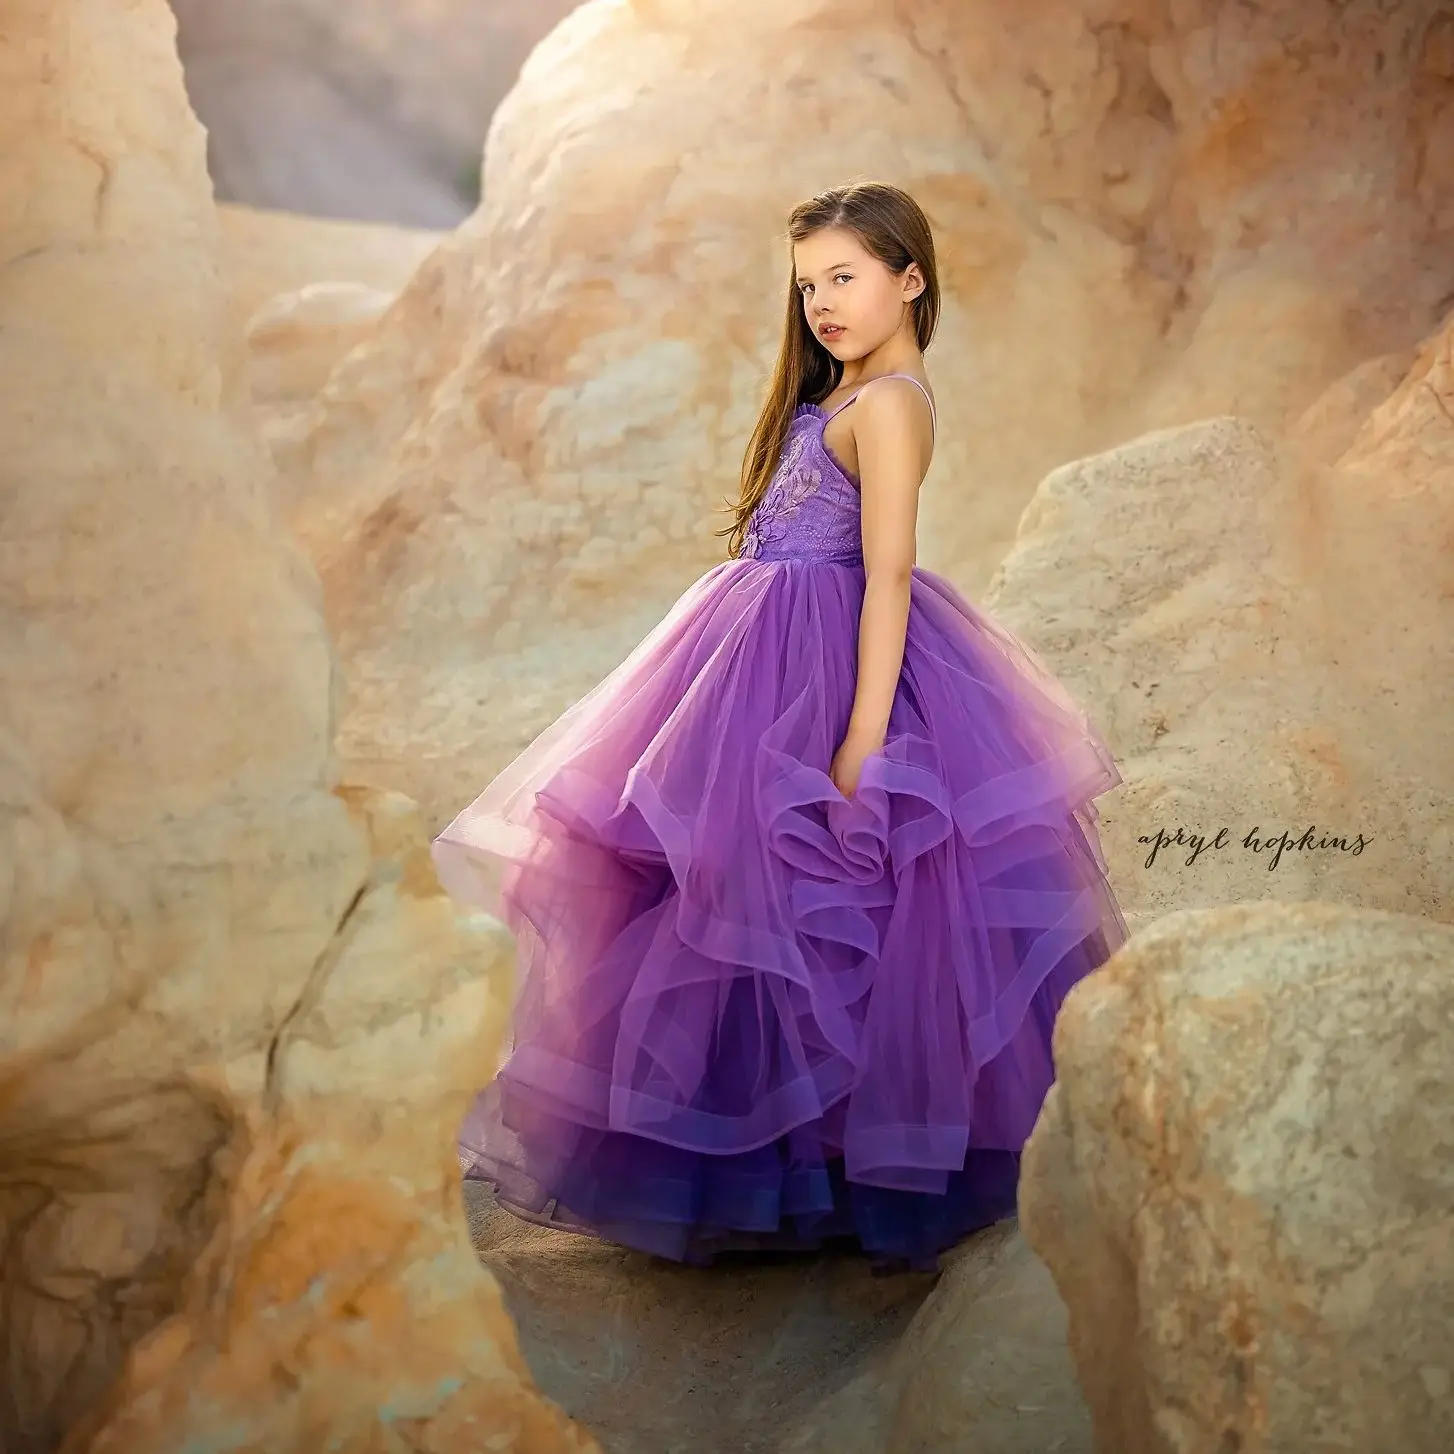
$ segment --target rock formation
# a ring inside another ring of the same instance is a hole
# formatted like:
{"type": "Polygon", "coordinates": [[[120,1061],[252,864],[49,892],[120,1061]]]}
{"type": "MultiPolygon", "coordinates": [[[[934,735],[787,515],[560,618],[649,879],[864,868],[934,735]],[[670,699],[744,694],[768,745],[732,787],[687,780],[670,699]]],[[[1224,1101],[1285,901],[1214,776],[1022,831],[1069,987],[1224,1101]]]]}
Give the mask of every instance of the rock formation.
{"type": "MultiPolygon", "coordinates": [[[[1451,630],[1447,528],[1454,477],[1446,233],[1454,217],[1454,30],[1445,6],[1319,3],[1282,7],[1100,3],[1014,11],[974,3],[804,4],[582,7],[541,46],[491,132],[483,208],[435,253],[276,443],[291,520],[320,569],[351,685],[340,745],[356,771],[403,785],[442,821],[535,732],[623,656],[695,574],[720,557],[711,510],[730,491],[777,324],[783,214],[798,197],[856,174],[908,184],[936,223],[947,304],[943,334],[929,355],[945,425],[922,505],[921,561],[952,576],[1033,642],[1107,728],[1128,786],[1102,807],[1114,879],[1137,926],[1181,905],[1309,896],[1447,918],[1451,899],[1451,630]],[[1170,845],[1147,867],[1156,829],[1218,832],[1237,834],[1217,851],[1170,845]]],[[[918,1449],[975,1403],[974,1347],[962,1341],[1009,1302],[1039,1316],[1029,1271],[975,1243],[922,1312],[778,1437],[798,1454],[872,1431],[918,1449]]],[[[487,1258],[512,1279],[530,1355],[609,1442],[633,1440],[645,1417],[563,1365],[561,1331],[603,1300],[570,1267],[588,1255],[542,1240],[514,1266],[487,1237],[487,1258]]],[[[677,1284],[634,1264],[618,1274],[627,1307],[669,1344],[697,1313],[677,1284]]],[[[1087,1447],[1061,1404],[1044,1323],[1018,1346],[1048,1387],[1009,1430],[1087,1447]]],[[[679,1383],[665,1373],[649,1428],[700,1431],[679,1383]]],[[[779,1447],[746,1409],[712,1417],[749,1447],[779,1447]]],[[[959,1424],[989,1448],[996,1430],[966,1413],[959,1424]]],[[[753,1283],[745,1305],[777,1307],[778,1293],[753,1283]]],[[[1072,1313],[1093,1317],[1092,1293],[1070,1289],[1072,1313]]],[[[1137,1348],[1151,1379],[1170,1350],[1137,1348]]],[[[1355,1053],[1336,1026],[1328,1054],[1355,1053]]]]}
{"type": "Polygon", "coordinates": [[[209,163],[220,197],[232,201],[326,217],[445,227],[464,218],[478,193],[480,152],[494,108],[512,85],[530,49],[578,0],[412,0],[352,0],[342,5],[318,0],[173,0],[189,94],[209,134],[209,163]]]}
{"type": "MultiPolygon", "coordinates": [[[[1114,877],[1138,925],[1181,905],[1306,896],[1448,917],[1452,687],[1447,531],[1454,477],[1448,269],[1438,238],[1454,218],[1451,29],[1443,7],[1307,4],[1287,8],[1113,5],[1028,13],[959,4],[766,7],[584,7],[544,44],[499,116],[488,153],[485,206],[437,252],[278,445],[295,526],[320,565],[354,689],[341,741],[358,770],[403,783],[442,819],[533,733],[625,653],[694,573],[718,557],[710,510],[728,491],[776,324],[777,232],[792,200],[847,175],[885,175],[911,186],[936,221],[949,309],[929,363],[945,407],[939,455],[924,496],[921,560],[952,575],[1034,643],[1107,727],[1129,783],[1103,810],[1114,877]],[[1138,841],[1158,830],[1215,833],[1224,823],[1237,836],[1204,852],[1138,841]],[[710,86],[681,59],[710,35],[710,86]],[[730,118],[702,98],[733,97],[730,118]]],[[[976,1242],[915,1319],[782,1436],[782,1448],[926,1447],[956,1426],[991,1448],[970,1333],[1017,1307],[1044,1319],[1027,1269],[976,1242]]],[[[703,1428],[668,1374],[646,1417],[563,1366],[562,1332],[601,1300],[566,1248],[541,1240],[515,1261],[485,1238],[490,1263],[517,1277],[527,1347],[611,1441],[703,1428]]],[[[1046,1382],[1004,1434],[1082,1447],[1041,1325],[1016,1348],[1046,1382]]],[[[694,1325],[678,1285],[635,1264],[618,1273],[635,1330],[694,1325]]],[[[778,1447],[743,1409],[733,1437],[778,1447]]],[[[781,1293],[753,1283],[745,1305],[776,1308],[781,1293]]],[[[1000,1364],[996,1399],[1025,1388],[1000,1364]]],[[[1151,1370],[1169,1351],[1137,1349],[1151,1370]]]]}
{"type": "Polygon", "coordinates": [[[1182,1454],[1232,1448],[1287,1454],[1353,1449],[1438,1454],[1454,1446],[1454,1178],[1449,1109],[1454,1103],[1454,1021],[1448,988],[1454,929],[1420,919],[1317,905],[1257,905],[1169,915],[1142,933],[1112,965],[1073,992],[1056,1030],[1059,1077],[1027,1150],[1020,1209],[1026,1237],[1049,1265],[1071,1312],[1071,1345],[1095,1423],[1098,1454],[1182,1454]]]}
{"type": "Polygon", "coordinates": [[[451,1138],[469,1089],[497,1047],[510,978],[508,941],[497,924],[461,919],[437,888],[418,811],[399,796],[337,781],[335,672],[315,577],[275,513],[272,467],[248,420],[241,337],[232,326],[200,130],[187,108],[164,0],[6,0],[0,56],[0,435],[5,439],[0,577],[0,927],[0,1325],[6,1353],[0,1446],[9,1451],[180,1451],[214,1444],[279,1452],[393,1447],[403,1429],[413,1449],[591,1450],[595,1444],[534,1391],[496,1285],[472,1255],[461,1210],[451,1138]]]}
{"type": "Polygon", "coordinates": [[[217,209],[222,229],[223,253],[239,331],[264,307],[281,295],[295,293],[319,284],[349,284],[397,296],[441,239],[442,234],[424,230],[304,217],[234,205],[222,205],[217,209]]]}
{"type": "MultiPolygon", "coordinates": [[[[1089,1447],[1044,1272],[1005,1228],[967,1244],[934,1291],[872,1288],[858,1267],[712,1279],[476,1214],[475,1234],[517,1314],[520,1342],[462,1227],[449,1140],[463,1100],[495,1059],[510,976],[499,926],[457,919],[427,868],[426,834],[635,643],[721,545],[713,539],[778,325],[782,218],[793,200],[853,174],[891,177],[921,196],[939,233],[947,315],[930,359],[945,423],[923,505],[922,554],[1025,634],[1106,727],[1128,783],[1104,809],[1113,876],[1139,932],[1130,953],[1079,993],[1061,1027],[1064,1079],[1037,1135],[1025,1216],[1070,1309],[1074,1351],[1102,1449],[1190,1451],[1205,1431],[1260,1435],[1269,1451],[1315,1399],[1365,1422],[1385,1406],[1352,1365],[1366,1350],[1336,1302],[1341,1288],[1385,1327],[1399,1236],[1421,1350],[1388,1337],[1379,1371],[1408,1398],[1387,1422],[1409,1454],[1438,1449],[1448,1233],[1417,1204],[1437,1183],[1448,1019],[1428,997],[1445,930],[1395,915],[1264,904],[1143,925],[1160,911],[1277,894],[1448,918],[1450,898],[1450,559],[1454,24],[1445,5],[1305,0],[1280,8],[1112,1],[1011,10],[985,1],[585,4],[538,49],[492,127],[482,209],[448,237],[342,230],[213,209],[160,0],[7,0],[0,110],[0,323],[6,526],[0,541],[0,768],[9,792],[0,874],[0,1223],[10,1402],[0,1409],[3,1448],[181,1452],[228,1428],[245,1448],[594,1449],[525,1372],[619,1452],[709,1445],[794,1454],[1089,1447]],[[1371,834],[1369,850],[1176,852],[1146,868],[1151,830],[1262,826],[1371,834]],[[1361,1287],[1326,1257],[1336,1227],[1381,1283],[1361,1287]],[[1260,1101],[1284,1093],[1348,1084],[1362,1099],[1260,1101]],[[1327,1334],[1310,1353],[1293,1347],[1294,1314],[1327,1334]],[[1274,1247],[1267,1209],[1287,1190],[1292,1213],[1274,1247]],[[1443,1058],[1401,1073],[1387,1047],[1443,1058]],[[280,475],[253,427],[259,403],[280,475]]],[[[336,12],[357,37],[384,14],[373,3],[336,12]]]]}
{"type": "Polygon", "coordinates": [[[370,333],[394,299],[393,294],[354,283],[317,283],[272,298],[248,320],[245,336],[248,346],[250,388],[253,400],[266,420],[265,431],[285,428],[291,409],[312,400],[339,360],[370,333]]]}
{"type": "MultiPolygon", "coordinates": [[[[1251,828],[1267,814],[1341,830],[1378,798],[1377,831],[1386,832],[1435,751],[1436,676],[1395,700],[1385,682],[1416,657],[1437,666],[1438,588],[1407,568],[1448,494],[1436,451],[1426,488],[1383,518],[1378,445],[1355,470],[1332,435],[1290,460],[1282,445],[1309,409],[1327,421],[1382,407],[1447,314],[1454,287],[1441,237],[1454,215],[1454,182],[1439,138],[1454,134],[1453,32],[1445,6],[1304,1],[1290,10],[1108,3],[1020,15],[977,4],[864,5],[852,14],[808,0],[796,5],[582,6],[543,42],[495,119],[482,209],[432,254],[394,305],[342,360],[316,399],[273,434],[291,520],[320,568],[352,689],[340,739],[346,760],[417,795],[435,823],[626,652],[694,575],[720,557],[713,510],[730,493],[778,320],[782,219],[792,200],[849,174],[889,176],[912,187],[937,224],[947,313],[929,361],[944,408],[940,449],[923,496],[920,560],[981,595],[1008,553],[1039,481],[1081,459],[1024,521],[1021,585],[993,597],[1054,658],[1071,647],[1050,624],[1077,590],[1122,616],[1070,670],[1118,749],[1164,748],[1147,784],[1173,759],[1156,699],[1180,640],[1221,641],[1266,663],[1271,632],[1291,677],[1264,709],[1272,758],[1291,752],[1287,784],[1269,784],[1258,762],[1237,802],[1218,758],[1230,727],[1154,816],[1251,828]],[[1373,664],[1336,650],[1338,632],[1394,633],[1370,588],[1363,626],[1346,614],[1349,549],[1373,542],[1408,597],[1400,614],[1421,623],[1373,664]],[[1376,769],[1329,758],[1378,743],[1394,714],[1400,721],[1376,769]],[[1046,532],[1067,491],[1081,500],[1074,531],[1046,532]],[[1095,522],[1103,489],[1121,502],[1114,541],[1095,522]],[[1158,571],[1171,613],[1128,581],[1158,571]],[[1132,438],[1185,425],[1198,432],[1115,451],[1132,438]],[[1345,556],[1298,557],[1331,530],[1345,556]],[[1278,577],[1256,582],[1243,554],[1278,564],[1278,577]],[[1240,512],[1235,529],[1214,503],[1229,488],[1240,512]]],[[[1362,862],[1359,881],[1379,908],[1426,907],[1439,876],[1373,883],[1362,862]]],[[[1295,871],[1253,880],[1250,856],[1237,876],[1199,880],[1198,902],[1291,886],[1295,871]]],[[[1139,806],[1113,861],[1140,884],[1147,820],[1139,806]]],[[[1132,895],[1138,913],[1179,901],[1148,878],[1132,895]]],[[[1210,646],[1197,691],[1222,693],[1220,648],[1210,646]]],[[[1394,410],[1437,408],[1415,383],[1394,410]]]]}
{"type": "Polygon", "coordinates": [[[1040,487],[1021,521],[1021,534],[986,593],[987,605],[1036,644],[1107,728],[1127,782],[1105,809],[1109,851],[1132,885],[1138,912],[1270,898],[1324,898],[1371,908],[1449,917],[1454,891],[1454,564],[1448,532],[1454,510],[1454,317],[1453,313],[1391,387],[1381,366],[1376,389],[1364,370],[1329,389],[1348,440],[1318,431],[1334,404],[1319,401],[1289,440],[1238,420],[1214,420],[1146,437],[1056,471],[1040,487]]]}

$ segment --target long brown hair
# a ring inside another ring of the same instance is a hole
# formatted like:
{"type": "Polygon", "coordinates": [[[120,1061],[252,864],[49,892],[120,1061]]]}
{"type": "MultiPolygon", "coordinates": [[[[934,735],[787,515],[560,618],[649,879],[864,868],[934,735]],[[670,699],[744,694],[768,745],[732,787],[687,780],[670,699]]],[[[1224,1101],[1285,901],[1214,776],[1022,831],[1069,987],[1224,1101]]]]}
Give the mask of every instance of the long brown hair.
{"type": "Polygon", "coordinates": [[[790,214],[786,236],[789,249],[789,270],[784,337],[759,417],[749,440],[742,465],[740,494],[736,503],[724,502],[733,522],[714,534],[729,537],[728,558],[740,554],[748,522],[773,476],[794,412],[801,403],[817,403],[831,394],[841,382],[842,366],[817,340],[806,319],[790,249],[824,228],[839,227],[854,233],[867,251],[898,275],[917,262],[926,285],[911,305],[919,350],[927,350],[936,330],[940,312],[940,295],[932,229],[920,206],[904,191],[887,183],[869,182],[835,187],[797,205],[790,214]]]}

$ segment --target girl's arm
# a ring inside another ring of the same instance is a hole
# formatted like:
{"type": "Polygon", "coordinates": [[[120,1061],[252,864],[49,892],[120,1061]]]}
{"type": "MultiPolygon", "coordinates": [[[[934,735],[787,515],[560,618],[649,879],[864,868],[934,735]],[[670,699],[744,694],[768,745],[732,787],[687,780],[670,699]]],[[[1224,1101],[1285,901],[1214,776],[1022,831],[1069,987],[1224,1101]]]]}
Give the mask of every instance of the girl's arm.
{"type": "Polygon", "coordinates": [[[909,613],[911,574],[916,561],[916,527],[919,490],[932,454],[931,414],[920,390],[907,381],[897,381],[897,387],[867,387],[855,401],[853,427],[859,465],[866,589],[860,620],[857,685],[848,736],[876,750],[884,742],[902,665],[909,613]]]}

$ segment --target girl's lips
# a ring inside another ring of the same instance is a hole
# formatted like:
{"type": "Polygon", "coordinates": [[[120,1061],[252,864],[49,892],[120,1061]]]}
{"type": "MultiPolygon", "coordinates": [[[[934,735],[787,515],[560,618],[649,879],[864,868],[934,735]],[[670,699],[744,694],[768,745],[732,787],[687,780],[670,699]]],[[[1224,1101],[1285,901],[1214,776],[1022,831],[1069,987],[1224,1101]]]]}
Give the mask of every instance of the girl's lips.
{"type": "Polygon", "coordinates": [[[836,325],[822,325],[819,329],[820,336],[826,338],[839,336],[844,330],[842,326],[836,325]]]}

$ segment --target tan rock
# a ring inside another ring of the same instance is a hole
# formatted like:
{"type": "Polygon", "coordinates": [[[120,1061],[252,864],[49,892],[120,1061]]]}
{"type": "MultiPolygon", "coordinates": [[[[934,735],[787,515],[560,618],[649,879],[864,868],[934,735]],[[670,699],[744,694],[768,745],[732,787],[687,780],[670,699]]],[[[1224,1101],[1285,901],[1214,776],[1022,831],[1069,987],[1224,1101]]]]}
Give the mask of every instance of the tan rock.
{"type": "Polygon", "coordinates": [[[245,335],[249,351],[249,375],[252,397],[266,417],[287,419],[290,407],[306,403],[319,391],[339,359],[366,337],[393,301],[393,295],[353,283],[318,283],[272,298],[249,321],[245,335]]]}
{"type": "Polygon", "coordinates": [[[1014,541],[1020,516],[1045,473],[1147,431],[1235,411],[1272,438],[1363,360],[1411,351],[1434,323],[1446,281],[1436,222],[1454,202],[1439,170],[1418,168],[1442,114],[1430,4],[1380,14],[1309,0],[1287,10],[1108,3],[1006,12],[999,6],[862,6],[850,24],[824,0],[710,2],[688,8],[583,5],[542,42],[492,124],[483,207],[429,258],[374,333],[342,361],[313,407],[276,444],[294,524],[320,568],[353,690],[341,740],[346,760],[421,797],[434,823],[625,654],[695,574],[721,558],[714,509],[730,493],[779,324],[783,216],[793,200],[854,174],[904,182],[926,205],[939,235],[947,312],[929,363],[944,408],[940,448],[922,500],[921,562],[980,592],[1014,541]]]}
{"type": "Polygon", "coordinates": [[[233,1140],[218,1231],[171,1295],[176,1312],[136,1349],[120,1382],[66,1440],[66,1454],[187,1450],[219,1429],[246,1449],[312,1451],[321,1437],[347,1450],[390,1450],[400,1428],[424,1452],[495,1446],[519,1451],[596,1451],[597,1444],[536,1393],[495,1280],[480,1269],[463,1221],[453,1131],[471,1079],[499,1042],[504,1000],[490,992],[507,978],[508,939],[500,932],[461,943],[453,912],[439,893],[413,806],[357,789],[343,794],[374,842],[375,874],[268,1048],[268,1076],[246,1133],[233,1140]],[[280,1366],[290,1371],[288,1388],[260,1397],[259,1382],[280,1366]]]}
{"type": "Polygon", "coordinates": [[[1297,420],[1289,431],[1289,437],[1310,461],[1323,464],[1333,463],[1345,452],[1373,411],[1385,402],[1407,376],[1415,357],[1413,349],[1402,353],[1378,356],[1365,361],[1326,389],[1297,420]]]}
{"type": "Polygon", "coordinates": [[[1045,1266],[1034,1257],[1012,1220],[977,1234],[946,1258],[944,1272],[907,1327],[857,1378],[825,1399],[781,1446],[782,1454],[930,1454],[934,1451],[973,1450],[977,1454],[1019,1454],[1030,1449],[1080,1454],[1091,1449],[1090,1417],[1075,1385],[1066,1340],[1066,1316],[1045,1266]]]}
{"type": "Polygon", "coordinates": [[[470,1089],[497,1049],[510,976],[508,939],[496,923],[461,919],[434,881],[418,810],[394,796],[336,784],[334,665],[315,577],[274,512],[275,477],[249,422],[241,338],[232,325],[200,130],[187,107],[162,0],[8,0],[0,58],[0,427],[5,525],[0,561],[0,1207],[7,1348],[0,1446],[9,1451],[192,1448],[214,1441],[266,1451],[385,1448],[384,1409],[407,1420],[413,1448],[594,1449],[529,1383],[495,1285],[471,1255],[459,1206],[451,1138],[470,1089]]]}
{"type": "MultiPolygon", "coordinates": [[[[290,519],[320,569],[351,688],[339,748],[353,775],[403,786],[437,826],[540,728],[626,654],[695,574],[720,557],[711,510],[730,491],[778,323],[783,213],[796,198],[855,174],[904,181],[926,202],[941,238],[947,317],[929,362],[944,408],[940,451],[924,497],[921,561],[954,576],[1038,645],[1108,731],[1129,783],[1105,809],[1115,883],[1137,923],[1178,905],[1291,894],[1448,912],[1447,606],[1437,550],[1449,511],[1437,326],[1448,284],[1442,237],[1454,190],[1439,161],[1446,91],[1432,4],[1382,11],[1306,0],[1282,10],[1194,5],[860,7],[708,3],[690,6],[586,5],[539,48],[492,131],[482,210],[441,244],[276,443],[290,519]],[[1260,824],[1369,829],[1373,845],[1358,857],[1223,850],[1188,867],[1135,841],[1154,826],[1260,824]]],[[[522,1311],[528,1352],[546,1387],[617,1442],[745,1429],[766,1442],[773,1414],[730,1406],[733,1381],[766,1388],[762,1332],[818,1330],[797,1283],[725,1284],[636,1263],[529,1231],[507,1249],[480,1238],[522,1311]]],[[[999,1283],[968,1257],[914,1324],[887,1319],[861,1336],[879,1355],[843,1390],[844,1348],[823,1333],[800,1359],[792,1437],[802,1451],[889,1429],[904,1450],[928,1447],[1016,1386],[972,1333],[994,1315],[978,1293],[992,1287],[1013,1304],[1012,1335],[1046,1373],[1046,1406],[997,1427],[1038,1450],[1073,1434],[1076,1405],[1045,1337],[1054,1314],[1007,1241],[999,1283]]],[[[849,1283],[844,1322],[874,1305],[849,1283]]]]}
{"type": "Polygon", "coordinates": [[[353,0],[342,6],[323,0],[173,0],[190,96],[210,135],[210,163],[220,197],[319,216],[372,219],[432,227],[451,226],[466,214],[478,187],[479,156],[490,118],[535,43],[580,0],[435,0],[401,5],[395,0],[353,0]]]}
{"type": "Polygon", "coordinates": [[[217,209],[221,225],[222,253],[233,295],[233,316],[240,333],[259,310],[280,295],[293,294],[315,284],[352,284],[395,297],[445,235],[432,231],[310,217],[225,204],[217,209]]]}
{"type": "Polygon", "coordinates": [[[1350,1449],[1439,1454],[1454,1446],[1454,1157],[1454,1028],[1447,985],[1454,931],[1427,921],[1323,905],[1264,905],[1167,915],[1070,996],[1055,1032],[1059,1077],[1027,1150],[1020,1209],[1026,1237],[1049,1265],[1070,1312],[1071,1345],[1103,1454],[1185,1454],[1219,1447],[1302,1454],[1350,1449]]]}
{"type": "Polygon", "coordinates": [[[1371,365],[1329,390],[1335,402],[1361,395],[1366,420],[1349,448],[1327,465],[1308,456],[1312,440],[1336,452],[1342,441],[1310,416],[1303,450],[1282,446],[1247,421],[1221,420],[1152,435],[1055,472],[1044,482],[1021,521],[1021,535],[986,594],[987,606],[1040,650],[1108,732],[1127,784],[1101,806],[1113,877],[1133,914],[1268,898],[1327,898],[1354,905],[1446,917],[1454,894],[1454,579],[1445,538],[1454,500],[1454,434],[1444,416],[1454,398],[1454,320],[1418,353],[1413,369],[1375,410],[1367,403],[1388,365],[1371,365]]]}
{"type": "MultiPolygon", "coordinates": [[[[246,339],[248,380],[262,436],[286,446],[298,428],[298,410],[314,399],[341,358],[367,336],[444,234],[421,230],[305,217],[225,205],[219,209],[234,323],[246,339]]],[[[284,510],[296,509],[297,500],[282,499],[284,510]]]]}

